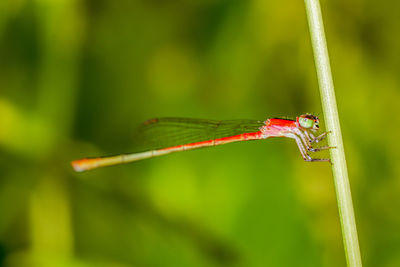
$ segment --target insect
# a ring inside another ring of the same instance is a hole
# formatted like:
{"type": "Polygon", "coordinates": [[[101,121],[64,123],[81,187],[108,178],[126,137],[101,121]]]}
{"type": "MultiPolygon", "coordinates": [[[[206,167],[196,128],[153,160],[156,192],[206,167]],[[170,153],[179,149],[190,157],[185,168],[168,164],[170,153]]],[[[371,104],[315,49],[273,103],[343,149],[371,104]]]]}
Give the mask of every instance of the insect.
{"type": "Polygon", "coordinates": [[[329,132],[324,132],[317,136],[313,135],[319,130],[319,120],[317,116],[309,114],[305,114],[298,117],[294,120],[277,118],[271,118],[264,121],[250,120],[227,120],[225,121],[183,118],[158,118],[149,120],[143,123],[139,129],[145,149],[141,151],[129,154],[123,154],[114,156],[91,158],[85,158],[73,161],[71,164],[75,171],[80,172],[97,168],[131,162],[164,155],[175,152],[183,151],[225,144],[235,142],[265,139],[275,137],[284,137],[294,139],[304,160],[309,162],[322,161],[330,162],[329,158],[313,158],[308,153],[333,148],[328,146],[314,148],[312,144],[317,143],[324,139],[329,132]]]}

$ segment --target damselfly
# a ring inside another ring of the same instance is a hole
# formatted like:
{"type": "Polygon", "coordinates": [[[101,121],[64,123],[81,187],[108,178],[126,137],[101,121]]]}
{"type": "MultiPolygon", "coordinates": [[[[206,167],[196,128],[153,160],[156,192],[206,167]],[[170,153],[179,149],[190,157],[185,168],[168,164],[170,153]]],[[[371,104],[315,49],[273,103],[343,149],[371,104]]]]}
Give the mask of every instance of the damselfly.
{"type": "Polygon", "coordinates": [[[131,162],[163,155],[175,152],[220,145],[234,142],[264,139],[275,137],[282,137],[291,138],[295,140],[302,156],[305,161],[313,162],[318,161],[331,161],[326,158],[313,158],[308,153],[333,148],[328,146],[314,148],[312,144],[317,143],[325,138],[328,132],[324,132],[317,136],[313,135],[319,130],[319,120],[317,116],[309,114],[305,114],[296,118],[296,120],[273,118],[264,121],[250,120],[230,120],[224,121],[182,118],[162,118],[152,119],[144,122],[139,129],[141,140],[145,145],[145,149],[135,153],[104,157],[91,158],[87,158],[76,160],[71,163],[75,171],[80,172],[97,168],[131,162]]]}

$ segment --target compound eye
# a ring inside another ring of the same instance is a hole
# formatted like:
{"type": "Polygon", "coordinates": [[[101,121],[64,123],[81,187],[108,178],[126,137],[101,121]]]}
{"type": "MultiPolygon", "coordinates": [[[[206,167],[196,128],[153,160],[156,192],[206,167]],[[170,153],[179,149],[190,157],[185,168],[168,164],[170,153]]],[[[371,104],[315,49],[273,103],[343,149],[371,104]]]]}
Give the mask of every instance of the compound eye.
{"type": "Polygon", "coordinates": [[[307,129],[313,127],[314,123],[315,122],[311,119],[307,118],[299,118],[299,122],[300,126],[307,129]]]}

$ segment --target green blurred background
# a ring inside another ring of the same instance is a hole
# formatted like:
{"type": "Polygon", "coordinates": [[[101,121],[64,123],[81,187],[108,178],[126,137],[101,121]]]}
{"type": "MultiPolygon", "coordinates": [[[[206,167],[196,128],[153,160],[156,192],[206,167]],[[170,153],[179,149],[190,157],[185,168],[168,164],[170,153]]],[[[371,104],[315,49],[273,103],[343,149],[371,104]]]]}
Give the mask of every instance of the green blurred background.
{"type": "MultiPolygon", "coordinates": [[[[304,163],[293,140],[279,139],[233,144],[220,147],[173,154],[168,156],[79,174],[72,171],[68,162],[81,157],[117,154],[134,150],[134,130],[139,123],[152,117],[171,116],[217,119],[260,119],[283,116],[294,117],[305,112],[322,113],[303,1],[177,0],[173,1],[149,0],[0,0],[0,266],[331,266],[345,266],[345,261],[333,183],[329,163],[304,163]]],[[[364,266],[400,266],[400,167],[399,163],[400,41],[399,1],[332,1],[321,1],[351,183],[361,250],[364,266]]]]}

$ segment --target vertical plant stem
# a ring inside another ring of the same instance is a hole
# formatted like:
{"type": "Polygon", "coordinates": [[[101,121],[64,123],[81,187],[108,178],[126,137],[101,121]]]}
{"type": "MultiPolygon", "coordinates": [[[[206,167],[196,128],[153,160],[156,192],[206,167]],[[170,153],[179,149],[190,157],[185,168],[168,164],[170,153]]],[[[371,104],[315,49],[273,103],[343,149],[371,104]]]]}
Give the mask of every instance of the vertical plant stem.
{"type": "Polygon", "coordinates": [[[333,165],[332,166],[335,187],[344,245],[347,263],[348,266],[362,266],[353,207],[349,181],[343,144],[337,108],[335,95],[330,66],[320,6],[318,0],[304,0],[306,8],[308,19],[319,85],[326,127],[331,133],[328,137],[328,144],[337,148],[330,149],[330,154],[333,165]]]}

